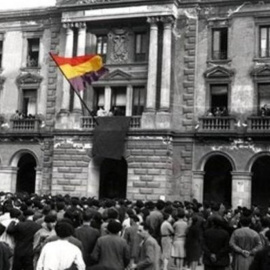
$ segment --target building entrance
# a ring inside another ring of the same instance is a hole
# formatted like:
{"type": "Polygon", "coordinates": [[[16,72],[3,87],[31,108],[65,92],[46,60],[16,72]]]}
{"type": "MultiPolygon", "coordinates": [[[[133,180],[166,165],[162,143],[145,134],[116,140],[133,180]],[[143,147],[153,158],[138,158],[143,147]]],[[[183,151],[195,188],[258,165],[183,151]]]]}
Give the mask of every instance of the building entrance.
{"type": "Polygon", "coordinates": [[[264,156],[259,158],[254,162],[254,163],[251,170],[252,172],[252,196],[251,200],[253,205],[257,205],[262,207],[266,209],[270,202],[270,156],[264,156]]]}
{"type": "Polygon", "coordinates": [[[35,192],[36,172],[35,167],[36,169],[36,162],[33,156],[29,154],[25,154],[19,159],[16,186],[16,192],[26,192],[30,194],[35,192]]]}
{"type": "Polygon", "coordinates": [[[111,159],[105,158],[107,159],[104,159],[100,167],[100,179],[99,198],[103,199],[104,198],[111,198],[109,199],[116,198],[126,198],[127,176],[127,163],[123,157],[122,160],[117,160],[111,159]]]}
{"type": "Polygon", "coordinates": [[[222,203],[227,205],[231,205],[232,189],[232,178],[231,174],[232,168],[231,164],[228,159],[220,155],[217,155],[212,157],[207,161],[205,165],[204,186],[204,193],[203,197],[204,201],[212,202],[211,201],[222,203]]]}

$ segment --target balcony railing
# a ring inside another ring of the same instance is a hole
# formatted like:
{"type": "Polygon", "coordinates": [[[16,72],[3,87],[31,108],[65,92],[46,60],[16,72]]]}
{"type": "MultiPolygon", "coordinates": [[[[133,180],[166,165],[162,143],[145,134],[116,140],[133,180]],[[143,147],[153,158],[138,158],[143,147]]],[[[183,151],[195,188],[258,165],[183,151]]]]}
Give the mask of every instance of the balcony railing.
{"type": "Polygon", "coordinates": [[[40,119],[12,119],[10,120],[11,126],[11,131],[16,132],[20,132],[24,133],[31,132],[39,132],[40,127],[40,123],[41,123],[40,119]]]}
{"type": "Polygon", "coordinates": [[[270,116],[252,116],[247,119],[247,131],[250,132],[258,132],[256,133],[262,132],[269,132],[270,134],[270,116]]]}
{"type": "Polygon", "coordinates": [[[206,116],[208,117],[203,117],[199,118],[199,126],[198,131],[201,132],[234,132],[235,130],[235,124],[236,120],[234,117],[226,116],[206,116]]]}
{"type": "MultiPolygon", "coordinates": [[[[95,117],[87,116],[83,116],[85,117],[81,117],[81,128],[84,129],[94,129],[94,128],[96,124],[95,117]]],[[[136,129],[141,128],[141,116],[132,116],[129,125],[130,129],[136,129]]]]}

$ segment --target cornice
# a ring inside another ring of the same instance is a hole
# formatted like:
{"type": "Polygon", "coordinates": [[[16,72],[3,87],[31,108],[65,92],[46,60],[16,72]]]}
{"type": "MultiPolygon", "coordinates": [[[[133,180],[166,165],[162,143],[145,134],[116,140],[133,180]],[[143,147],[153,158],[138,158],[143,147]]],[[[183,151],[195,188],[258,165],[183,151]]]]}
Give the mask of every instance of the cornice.
{"type": "Polygon", "coordinates": [[[51,7],[47,8],[31,9],[26,9],[10,10],[0,11],[0,22],[15,21],[17,21],[31,18],[31,20],[38,20],[46,18],[60,17],[61,15],[61,11],[56,7],[51,7]]]}
{"type": "Polygon", "coordinates": [[[58,3],[57,8],[62,11],[70,11],[72,8],[72,11],[76,11],[89,8],[94,9],[117,7],[138,6],[143,5],[162,5],[173,4],[178,5],[178,1],[176,0],[127,0],[123,1],[121,0],[117,0],[89,1],[85,0],[85,3],[78,3],[81,1],[77,0],[72,0],[70,1],[66,1],[65,0],[63,4],[59,4],[58,3]]]}

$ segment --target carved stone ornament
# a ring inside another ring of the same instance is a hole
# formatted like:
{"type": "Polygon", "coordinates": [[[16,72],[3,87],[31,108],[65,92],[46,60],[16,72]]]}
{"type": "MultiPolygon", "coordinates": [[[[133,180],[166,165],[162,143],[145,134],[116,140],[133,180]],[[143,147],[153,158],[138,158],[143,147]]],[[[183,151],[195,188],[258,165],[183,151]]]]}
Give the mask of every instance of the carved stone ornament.
{"type": "Polygon", "coordinates": [[[128,58],[128,37],[129,33],[128,29],[124,28],[121,28],[117,29],[113,29],[108,35],[112,42],[111,41],[112,47],[111,60],[115,63],[126,63],[128,58]]]}
{"type": "Polygon", "coordinates": [[[25,74],[21,74],[17,77],[16,81],[19,86],[32,85],[34,85],[39,86],[42,80],[42,77],[36,74],[27,73],[25,74]]]}

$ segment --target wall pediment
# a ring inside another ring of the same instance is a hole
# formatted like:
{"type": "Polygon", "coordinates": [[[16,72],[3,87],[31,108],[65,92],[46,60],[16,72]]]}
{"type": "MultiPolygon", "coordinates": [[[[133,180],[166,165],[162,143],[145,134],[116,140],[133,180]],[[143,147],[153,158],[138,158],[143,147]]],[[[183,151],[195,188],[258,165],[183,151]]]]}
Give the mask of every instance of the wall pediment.
{"type": "Polygon", "coordinates": [[[252,74],[250,75],[254,77],[261,78],[270,77],[270,65],[262,65],[264,66],[257,67],[252,70],[250,74],[252,74]]]}
{"type": "Polygon", "coordinates": [[[34,85],[39,86],[43,78],[39,75],[35,74],[27,73],[25,74],[21,74],[17,77],[16,81],[19,86],[21,86],[34,85]]]}
{"type": "Polygon", "coordinates": [[[234,74],[234,72],[232,70],[219,66],[212,68],[208,70],[204,73],[205,78],[212,79],[222,79],[227,78],[227,79],[231,78],[234,74]]]}
{"type": "Polygon", "coordinates": [[[119,69],[115,70],[104,77],[105,80],[129,80],[133,77],[131,75],[119,69]]]}

